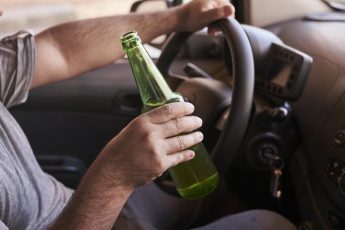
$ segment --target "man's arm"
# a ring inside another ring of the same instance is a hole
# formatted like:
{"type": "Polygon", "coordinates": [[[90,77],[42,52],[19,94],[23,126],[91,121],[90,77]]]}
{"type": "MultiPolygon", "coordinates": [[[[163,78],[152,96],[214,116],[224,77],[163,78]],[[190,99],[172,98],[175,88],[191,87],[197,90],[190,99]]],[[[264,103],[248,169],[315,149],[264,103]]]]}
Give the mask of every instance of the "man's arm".
{"type": "MultiPolygon", "coordinates": [[[[202,133],[193,131],[200,127],[202,122],[198,117],[187,116],[193,112],[193,104],[179,102],[165,105],[140,116],[135,119],[114,138],[104,148],[83,178],[80,185],[62,213],[52,225],[52,229],[109,229],[115,221],[127,199],[135,188],[156,178],[169,168],[194,157],[194,152],[186,149],[200,142],[203,138],[202,133]]],[[[141,15],[118,16],[88,20],[64,24],[45,31],[37,37],[37,52],[36,75],[33,81],[33,87],[74,76],[80,73],[111,63],[123,55],[119,40],[120,36],[129,30],[137,29],[144,41],[149,41],[158,35],[176,30],[197,30],[217,19],[231,15],[234,11],[227,0],[194,0],[189,4],[163,12],[141,15]]]]}
{"type": "Polygon", "coordinates": [[[140,116],[135,119],[111,141],[107,145],[102,151],[83,178],[78,188],[65,209],[62,213],[52,225],[50,229],[110,229],[120,212],[127,199],[135,188],[148,182],[153,180],[169,168],[194,157],[195,153],[186,149],[202,141],[203,137],[201,132],[191,132],[200,127],[202,123],[201,119],[193,116],[186,116],[193,112],[194,108],[192,104],[179,102],[165,105],[140,116]],[[190,133],[188,134],[178,136],[180,133],[190,133]]]}
{"type": "Polygon", "coordinates": [[[31,88],[37,87],[52,82],[62,80],[99,67],[112,63],[124,54],[118,38],[125,33],[131,30],[137,30],[141,37],[143,42],[147,42],[162,34],[168,33],[174,31],[194,31],[200,29],[215,20],[229,16],[234,13],[234,9],[227,0],[196,0],[184,5],[159,12],[144,14],[132,14],[106,17],[76,21],[59,25],[46,30],[37,35],[36,40],[36,57],[35,74],[31,88]]]}

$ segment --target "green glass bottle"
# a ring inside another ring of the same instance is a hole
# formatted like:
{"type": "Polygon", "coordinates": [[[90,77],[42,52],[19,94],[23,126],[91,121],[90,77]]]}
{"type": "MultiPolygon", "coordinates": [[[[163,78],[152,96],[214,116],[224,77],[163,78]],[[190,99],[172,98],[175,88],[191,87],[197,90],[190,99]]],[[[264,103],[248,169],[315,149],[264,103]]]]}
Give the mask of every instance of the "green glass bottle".
{"type": "MultiPolygon", "coordinates": [[[[127,55],[143,104],[143,111],[148,111],[152,109],[168,103],[182,101],[184,100],[182,96],[172,91],[156,66],[142,44],[140,39],[136,32],[130,32],[125,34],[121,38],[122,46],[127,55]]],[[[203,143],[200,143],[190,148],[197,154],[192,160],[182,163],[169,169],[169,172],[175,184],[177,190],[181,196],[187,199],[191,199],[203,197],[215,189],[218,183],[219,177],[218,173],[203,143]]]]}

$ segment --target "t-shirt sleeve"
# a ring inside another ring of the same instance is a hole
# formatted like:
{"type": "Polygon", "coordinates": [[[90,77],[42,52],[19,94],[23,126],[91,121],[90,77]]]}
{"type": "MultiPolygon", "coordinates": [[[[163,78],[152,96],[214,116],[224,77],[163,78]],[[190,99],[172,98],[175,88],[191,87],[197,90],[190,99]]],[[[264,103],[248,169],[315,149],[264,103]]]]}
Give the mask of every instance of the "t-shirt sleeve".
{"type": "Polygon", "coordinates": [[[0,42],[0,100],[6,107],[10,107],[22,103],[26,101],[34,73],[35,59],[35,45],[33,33],[22,31],[14,35],[3,38],[0,42]]]}
{"type": "MultiPolygon", "coordinates": [[[[9,228],[4,224],[3,219],[6,214],[5,212],[6,206],[4,204],[8,190],[6,189],[5,188],[3,180],[3,178],[2,178],[4,175],[2,168],[0,168],[0,202],[0,230],[8,230],[9,228]]],[[[1,167],[2,167],[1,163],[0,166],[1,167]]]]}
{"type": "Polygon", "coordinates": [[[8,230],[9,229],[1,220],[0,223],[0,230],[8,230]]]}

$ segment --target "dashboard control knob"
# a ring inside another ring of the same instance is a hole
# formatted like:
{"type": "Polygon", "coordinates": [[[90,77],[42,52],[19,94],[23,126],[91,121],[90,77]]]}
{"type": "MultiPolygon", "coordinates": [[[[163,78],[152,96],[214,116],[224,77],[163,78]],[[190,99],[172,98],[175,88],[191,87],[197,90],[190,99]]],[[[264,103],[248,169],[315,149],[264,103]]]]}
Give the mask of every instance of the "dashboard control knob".
{"type": "Polygon", "coordinates": [[[336,135],[333,140],[335,146],[338,147],[342,146],[345,142],[345,130],[340,130],[342,131],[339,131],[336,135]]]}
{"type": "Polygon", "coordinates": [[[342,173],[338,181],[338,184],[339,188],[344,195],[345,195],[345,168],[343,168],[342,173]]]}
{"type": "Polygon", "coordinates": [[[289,113],[287,109],[283,107],[276,107],[278,108],[273,108],[268,111],[268,113],[271,119],[273,119],[275,121],[282,121],[286,120],[286,117],[287,119],[289,113]]]}

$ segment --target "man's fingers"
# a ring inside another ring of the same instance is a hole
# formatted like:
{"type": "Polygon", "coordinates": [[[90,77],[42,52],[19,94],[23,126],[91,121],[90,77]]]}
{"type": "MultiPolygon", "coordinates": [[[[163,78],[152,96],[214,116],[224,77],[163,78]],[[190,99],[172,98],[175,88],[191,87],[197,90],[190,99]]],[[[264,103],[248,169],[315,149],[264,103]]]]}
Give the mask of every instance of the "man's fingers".
{"type": "Polygon", "coordinates": [[[213,27],[209,26],[211,27],[208,27],[208,31],[207,31],[209,35],[211,35],[215,36],[221,33],[221,31],[217,28],[213,27]]]}
{"type": "MultiPolygon", "coordinates": [[[[231,16],[233,16],[235,12],[235,10],[234,6],[230,4],[231,5],[226,4],[218,8],[214,8],[212,11],[211,9],[208,15],[209,15],[211,21],[215,21],[219,19],[225,18],[231,16]]],[[[220,33],[221,33],[219,29],[212,26],[212,23],[208,28],[208,34],[213,35],[217,35],[220,33]]]]}
{"type": "Polygon", "coordinates": [[[170,138],[166,140],[166,151],[169,155],[170,152],[171,154],[174,153],[179,152],[186,149],[191,147],[199,143],[203,140],[203,134],[200,132],[194,132],[185,135],[181,135],[173,137],[170,138]]]}
{"type": "Polygon", "coordinates": [[[172,103],[166,104],[155,109],[145,114],[147,118],[151,123],[158,124],[163,123],[176,118],[185,116],[190,114],[194,111],[194,107],[191,103],[185,102],[174,102],[176,103],[172,103]]]}
{"type": "Polygon", "coordinates": [[[201,127],[202,125],[202,121],[199,117],[193,116],[184,116],[186,117],[176,118],[171,120],[165,123],[161,126],[162,130],[162,137],[171,137],[183,133],[191,132],[201,127]]]}
{"type": "Polygon", "coordinates": [[[167,165],[166,164],[165,168],[168,169],[181,163],[192,159],[196,156],[195,155],[194,151],[190,150],[183,150],[185,151],[180,151],[180,152],[168,155],[167,156],[167,160],[165,161],[167,165]]]}
{"type": "Polygon", "coordinates": [[[219,19],[225,18],[233,15],[235,11],[234,7],[231,5],[225,5],[223,6],[209,10],[207,14],[208,21],[215,21],[219,19]]]}

